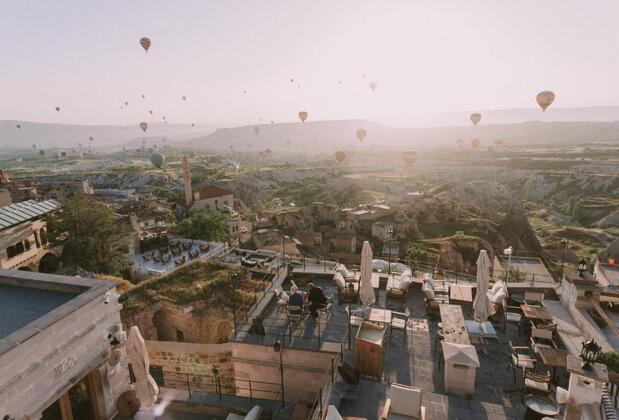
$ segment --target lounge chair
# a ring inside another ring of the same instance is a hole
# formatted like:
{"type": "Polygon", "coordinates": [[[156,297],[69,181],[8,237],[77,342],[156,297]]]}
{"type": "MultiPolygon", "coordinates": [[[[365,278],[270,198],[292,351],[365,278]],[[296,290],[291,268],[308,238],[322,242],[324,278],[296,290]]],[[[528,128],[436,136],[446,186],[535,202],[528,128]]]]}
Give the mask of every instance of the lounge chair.
{"type": "Polygon", "coordinates": [[[262,412],[262,410],[260,406],[255,406],[246,414],[248,415],[243,416],[236,414],[230,413],[226,418],[226,420],[258,420],[262,412]]]}
{"type": "Polygon", "coordinates": [[[433,289],[429,283],[425,283],[421,290],[424,294],[424,300],[426,308],[426,311],[428,314],[433,313],[439,313],[440,309],[439,304],[444,303],[449,304],[449,296],[442,294],[435,294],[433,289]]]}
{"type": "Polygon", "coordinates": [[[407,335],[407,331],[406,331],[408,320],[410,316],[410,311],[408,307],[407,307],[404,313],[392,311],[392,316],[390,325],[389,340],[390,345],[392,337],[394,330],[402,332],[403,336],[403,341],[406,345],[407,335]]]}
{"type": "Polygon", "coordinates": [[[334,281],[336,285],[338,294],[338,302],[346,302],[348,303],[356,301],[359,293],[359,283],[355,282],[346,282],[343,276],[340,272],[336,272],[334,276],[334,281]]]}
{"type": "Polygon", "coordinates": [[[361,308],[355,309],[350,309],[350,305],[346,305],[345,310],[350,327],[360,327],[365,320],[368,312],[367,310],[361,308]]]}
{"type": "Polygon", "coordinates": [[[386,298],[405,300],[412,285],[413,281],[410,271],[402,273],[399,278],[391,277],[388,281],[386,289],[386,298]]]}
{"type": "Polygon", "coordinates": [[[339,272],[342,276],[346,282],[358,282],[360,277],[355,274],[356,273],[351,273],[349,272],[344,264],[339,264],[336,268],[336,272],[339,272]]]}
{"type": "Polygon", "coordinates": [[[391,384],[388,393],[388,398],[386,402],[380,420],[411,419],[425,419],[425,407],[421,405],[422,397],[422,392],[421,388],[397,384],[391,384]]]}

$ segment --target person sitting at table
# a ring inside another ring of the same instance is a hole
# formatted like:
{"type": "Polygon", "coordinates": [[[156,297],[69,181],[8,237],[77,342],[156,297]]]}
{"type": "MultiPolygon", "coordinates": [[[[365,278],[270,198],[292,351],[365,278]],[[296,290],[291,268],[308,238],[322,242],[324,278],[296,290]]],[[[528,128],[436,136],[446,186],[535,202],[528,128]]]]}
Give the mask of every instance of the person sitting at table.
{"type": "Polygon", "coordinates": [[[288,304],[289,312],[294,315],[298,315],[302,313],[304,301],[304,295],[299,291],[297,286],[293,283],[290,289],[290,294],[288,298],[288,304]],[[299,309],[294,309],[290,307],[299,307],[299,309]]]}
{"type": "Polygon", "coordinates": [[[317,309],[326,305],[328,300],[321,287],[317,286],[310,282],[308,286],[309,288],[309,292],[308,299],[310,302],[309,308],[312,316],[314,317],[318,317],[317,309]]]}

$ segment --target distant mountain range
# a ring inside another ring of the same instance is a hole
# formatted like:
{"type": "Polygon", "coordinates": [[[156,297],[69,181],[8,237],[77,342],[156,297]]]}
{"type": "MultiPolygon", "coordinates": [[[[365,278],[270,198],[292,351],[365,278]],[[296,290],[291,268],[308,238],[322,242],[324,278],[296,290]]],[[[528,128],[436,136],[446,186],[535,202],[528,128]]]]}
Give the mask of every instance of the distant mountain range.
{"type": "Polygon", "coordinates": [[[4,150],[31,148],[34,143],[40,148],[59,147],[75,147],[80,143],[98,148],[115,149],[140,145],[144,141],[149,145],[161,143],[163,138],[185,147],[225,149],[230,148],[287,148],[306,151],[358,147],[358,141],[355,134],[357,129],[364,128],[368,133],[362,145],[374,146],[409,147],[455,144],[459,138],[466,144],[477,137],[483,145],[493,145],[495,140],[503,140],[504,144],[582,144],[594,142],[619,142],[619,107],[593,107],[589,108],[551,108],[545,113],[532,109],[500,110],[481,111],[482,119],[477,128],[468,122],[468,113],[451,113],[441,114],[428,120],[428,128],[411,128],[397,127],[361,120],[308,121],[304,123],[263,124],[230,128],[219,128],[199,126],[193,127],[187,124],[150,124],[145,134],[136,126],[117,126],[54,124],[7,120],[0,121],[0,145],[4,150]]]}

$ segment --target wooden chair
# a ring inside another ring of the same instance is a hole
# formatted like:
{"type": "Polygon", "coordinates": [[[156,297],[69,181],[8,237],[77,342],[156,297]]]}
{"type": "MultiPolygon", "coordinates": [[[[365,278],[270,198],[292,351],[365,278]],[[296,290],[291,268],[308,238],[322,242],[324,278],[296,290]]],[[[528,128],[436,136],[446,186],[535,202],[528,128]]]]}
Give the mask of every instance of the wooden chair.
{"type": "Polygon", "coordinates": [[[359,283],[352,282],[348,282],[343,288],[338,286],[337,290],[338,294],[338,301],[342,303],[351,303],[356,302],[359,292],[359,283]]]}
{"type": "Polygon", "coordinates": [[[422,404],[422,389],[420,388],[404,385],[394,383],[390,385],[386,402],[380,420],[399,419],[425,419],[425,408],[422,404]]]}
{"type": "Polygon", "coordinates": [[[300,323],[304,319],[305,315],[305,310],[303,305],[292,305],[288,304],[286,308],[286,315],[289,323],[300,323]]]}
{"type": "Polygon", "coordinates": [[[534,394],[546,396],[551,392],[551,376],[550,372],[541,373],[537,373],[531,370],[524,370],[524,376],[523,391],[525,394],[534,394]]]}
{"type": "Polygon", "coordinates": [[[406,331],[408,320],[410,316],[410,311],[408,307],[407,307],[404,313],[398,312],[392,312],[392,316],[390,324],[389,341],[390,345],[394,329],[403,333],[403,341],[406,345],[407,337],[407,333],[406,331]]]}
{"type": "Polygon", "coordinates": [[[518,325],[518,331],[521,332],[523,328],[522,322],[524,321],[522,310],[519,306],[511,306],[507,304],[506,298],[502,303],[502,309],[503,331],[505,332],[508,323],[518,325]]]}
{"type": "Polygon", "coordinates": [[[513,372],[514,378],[514,384],[517,380],[517,369],[522,370],[524,376],[525,371],[528,369],[534,369],[537,360],[531,357],[527,354],[530,350],[530,348],[525,346],[514,346],[511,341],[508,342],[509,347],[510,357],[509,362],[513,372]]]}
{"type": "Polygon", "coordinates": [[[355,309],[357,310],[350,309],[350,305],[346,305],[345,310],[350,327],[359,327],[365,321],[365,317],[366,311],[362,309],[355,309]]]}
{"type": "Polygon", "coordinates": [[[428,314],[433,313],[440,313],[439,305],[442,303],[449,303],[449,295],[435,294],[434,291],[426,288],[423,288],[422,290],[424,294],[424,300],[426,308],[426,311],[428,314]]]}

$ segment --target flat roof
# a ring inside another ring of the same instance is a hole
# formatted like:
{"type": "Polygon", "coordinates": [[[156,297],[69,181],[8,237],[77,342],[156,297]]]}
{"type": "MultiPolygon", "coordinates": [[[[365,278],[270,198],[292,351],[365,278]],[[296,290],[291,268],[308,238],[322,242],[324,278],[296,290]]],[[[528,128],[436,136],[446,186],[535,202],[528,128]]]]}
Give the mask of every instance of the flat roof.
{"type": "Polygon", "coordinates": [[[12,204],[4,207],[0,207],[0,230],[8,228],[36,218],[40,217],[58,209],[60,205],[59,201],[53,200],[40,201],[32,200],[28,200],[26,201],[12,204]]]}
{"type": "Polygon", "coordinates": [[[0,269],[0,356],[26,341],[65,317],[92,301],[101,297],[106,291],[116,286],[114,282],[25,271],[0,269]]]}

